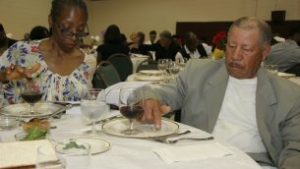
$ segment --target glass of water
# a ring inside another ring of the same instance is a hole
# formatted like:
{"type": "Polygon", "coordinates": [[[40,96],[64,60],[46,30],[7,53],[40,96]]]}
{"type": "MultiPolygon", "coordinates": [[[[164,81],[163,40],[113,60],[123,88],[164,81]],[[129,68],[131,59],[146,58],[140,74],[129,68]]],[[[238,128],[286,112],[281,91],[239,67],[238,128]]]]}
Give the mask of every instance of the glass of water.
{"type": "Polygon", "coordinates": [[[92,89],[87,92],[87,94],[82,98],[81,99],[81,112],[83,116],[83,117],[92,122],[92,129],[86,132],[87,133],[91,133],[92,135],[96,135],[99,131],[96,130],[95,125],[96,121],[97,121],[101,118],[103,114],[109,110],[108,106],[105,101],[97,99],[97,97],[99,93],[101,90],[97,89],[97,93],[94,89],[92,89]]]}
{"type": "Polygon", "coordinates": [[[52,146],[49,144],[45,144],[47,145],[42,145],[37,148],[37,155],[36,160],[37,158],[36,165],[36,169],[65,169],[65,162],[63,159],[59,159],[56,155],[56,153],[52,146]]]}

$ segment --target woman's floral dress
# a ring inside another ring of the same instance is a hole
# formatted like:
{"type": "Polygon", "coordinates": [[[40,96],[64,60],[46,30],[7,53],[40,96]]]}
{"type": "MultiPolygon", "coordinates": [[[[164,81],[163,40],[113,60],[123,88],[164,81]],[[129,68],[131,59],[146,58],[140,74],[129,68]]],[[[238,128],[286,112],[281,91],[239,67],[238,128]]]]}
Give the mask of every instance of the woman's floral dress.
{"type": "MultiPolygon", "coordinates": [[[[95,69],[96,65],[96,57],[93,55],[89,55],[85,54],[85,58],[83,63],[78,66],[70,75],[64,76],[60,75],[49,70],[47,65],[42,54],[39,50],[39,45],[42,41],[32,41],[28,42],[20,41],[11,46],[0,58],[0,70],[3,71],[12,64],[27,68],[39,63],[41,66],[38,72],[34,78],[40,78],[42,84],[43,100],[48,101],[76,101],[80,100],[80,96],[82,92],[87,90],[87,88],[91,87],[91,83],[95,69]]],[[[17,103],[21,101],[20,92],[21,86],[26,82],[25,78],[24,80],[12,81],[8,83],[3,85],[4,91],[4,96],[6,103],[12,104],[13,103],[17,103]]]]}

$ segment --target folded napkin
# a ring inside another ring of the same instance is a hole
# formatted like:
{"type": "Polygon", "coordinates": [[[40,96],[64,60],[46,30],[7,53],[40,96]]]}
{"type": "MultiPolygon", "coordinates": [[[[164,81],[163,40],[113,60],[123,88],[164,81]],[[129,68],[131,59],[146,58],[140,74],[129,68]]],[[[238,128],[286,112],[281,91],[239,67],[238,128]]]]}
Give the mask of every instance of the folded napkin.
{"type": "Polygon", "coordinates": [[[105,99],[108,104],[119,105],[119,93],[121,88],[124,87],[128,87],[137,89],[144,86],[148,84],[150,84],[150,82],[121,82],[107,88],[99,93],[98,99],[104,100],[105,99]]]}
{"type": "Polygon", "coordinates": [[[50,153],[51,151],[53,152],[53,156],[49,157],[50,158],[46,160],[52,161],[53,159],[53,161],[57,160],[57,158],[55,154],[55,150],[53,148],[51,144],[48,140],[40,140],[36,141],[28,141],[14,142],[0,143],[0,168],[8,168],[26,166],[31,166],[36,164],[37,156],[37,150],[42,144],[43,148],[45,148],[49,149],[50,153]]]}
{"type": "Polygon", "coordinates": [[[233,154],[231,150],[221,144],[214,141],[202,141],[204,142],[199,142],[199,144],[188,145],[182,146],[169,146],[162,148],[154,149],[153,151],[164,161],[168,164],[170,164],[176,162],[186,162],[190,161],[203,160],[213,158],[220,158],[233,154]]]}

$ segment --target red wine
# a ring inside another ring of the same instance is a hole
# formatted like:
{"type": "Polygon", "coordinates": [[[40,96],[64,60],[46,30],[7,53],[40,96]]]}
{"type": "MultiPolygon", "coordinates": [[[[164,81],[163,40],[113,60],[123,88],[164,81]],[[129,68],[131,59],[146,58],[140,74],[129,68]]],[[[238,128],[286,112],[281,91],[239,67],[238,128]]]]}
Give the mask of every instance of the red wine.
{"type": "Polygon", "coordinates": [[[21,96],[26,102],[30,103],[34,103],[40,100],[42,96],[42,93],[36,92],[24,92],[26,93],[22,93],[21,96]]]}
{"type": "Polygon", "coordinates": [[[142,107],[137,105],[132,105],[134,106],[121,106],[120,109],[121,114],[127,118],[132,119],[139,117],[144,111],[142,107]]]}

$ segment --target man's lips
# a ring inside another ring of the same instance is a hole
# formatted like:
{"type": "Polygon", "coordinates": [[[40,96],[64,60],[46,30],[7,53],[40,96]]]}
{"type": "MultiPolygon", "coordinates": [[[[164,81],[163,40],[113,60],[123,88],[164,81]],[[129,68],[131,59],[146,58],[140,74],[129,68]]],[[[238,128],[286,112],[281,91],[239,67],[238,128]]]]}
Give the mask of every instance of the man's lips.
{"type": "Polygon", "coordinates": [[[238,69],[242,69],[245,67],[239,63],[235,62],[231,62],[227,65],[229,65],[229,67],[238,69]]]}

